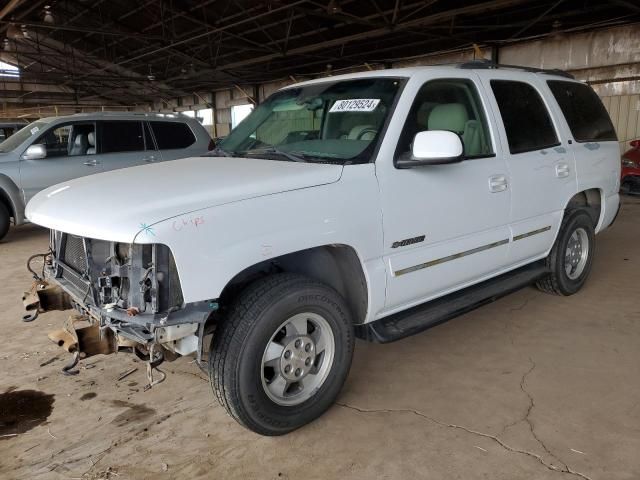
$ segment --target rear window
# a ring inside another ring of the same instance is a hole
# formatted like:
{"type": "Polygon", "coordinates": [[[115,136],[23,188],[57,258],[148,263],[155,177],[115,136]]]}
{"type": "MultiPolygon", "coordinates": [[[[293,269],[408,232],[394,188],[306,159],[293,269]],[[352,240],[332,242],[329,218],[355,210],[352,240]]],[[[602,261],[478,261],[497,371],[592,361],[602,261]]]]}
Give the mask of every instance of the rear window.
{"type": "Polygon", "coordinates": [[[600,141],[617,141],[616,133],[609,116],[599,97],[588,85],[572,82],[551,80],[547,82],[565,117],[574,138],[577,142],[600,141]]]}
{"type": "Polygon", "coordinates": [[[136,121],[104,121],[102,124],[102,132],[101,153],[129,152],[136,151],[143,151],[145,148],[142,126],[142,122],[136,121]]]}
{"type": "Polygon", "coordinates": [[[491,80],[490,84],[498,105],[507,136],[510,152],[514,154],[543,149],[559,145],[558,139],[548,111],[540,95],[535,88],[526,83],[517,81],[491,80]]]}
{"type": "Polygon", "coordinates": [[[190,128],[185,123],[173,122],[156,122],[150,122],[158,148],[162,150],[171,149],[179,149],[188,147],[195,143],[196,139],[190,128]]]}

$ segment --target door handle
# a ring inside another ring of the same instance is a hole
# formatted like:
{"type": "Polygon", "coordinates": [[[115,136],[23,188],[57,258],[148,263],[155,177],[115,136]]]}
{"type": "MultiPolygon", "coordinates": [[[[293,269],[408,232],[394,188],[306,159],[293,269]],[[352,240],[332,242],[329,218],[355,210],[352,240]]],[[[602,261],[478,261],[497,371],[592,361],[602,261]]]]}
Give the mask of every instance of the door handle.
{"type": "Polygon", "coordinates": [[[91,166],[95,166],[99,164],[100,163],[96,160],[89,160],[85,162],[84,161],[84,165],[91,166]]]}
{"type": "Polygon", "coordinates": [[[508,185],[507,179],[505,175],[496,175],[489,177],[489,189],[491,193],[497,193],[505,191],[507,189],[508,185]]]}
{"type": "Polygon", "coordinates": [[[556,177],[561,178],[563,178],[569,176],[570,170],[570,168],[568,164],[562,163],[560,163],[555,166],[556,177]]]}
{"type": "Polygon", "coordinates": [[[150,163],[155,162],[156,158],[154,155],[150,155],[150,156],[143,158],[144,161],[148,163],[150,163]]]}

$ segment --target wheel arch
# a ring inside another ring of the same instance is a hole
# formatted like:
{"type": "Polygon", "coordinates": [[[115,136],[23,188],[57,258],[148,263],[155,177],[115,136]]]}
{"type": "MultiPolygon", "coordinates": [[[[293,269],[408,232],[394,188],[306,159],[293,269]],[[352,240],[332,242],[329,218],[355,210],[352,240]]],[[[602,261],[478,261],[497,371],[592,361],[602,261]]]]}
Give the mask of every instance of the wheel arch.
{"type": "Polygon", "coordinates": [[[0,202],[6,206],[16,225],[24,222],[24,217],[22,205],[19,189],[15,183],[10,178],[5,175],[0,175],[0,202]]]}
{"type": "Polygon", "coordinates": [[[563,215],[566,215],[568,211],[582,208],[587,210],[591,216],[593,221],[594,230],[598,231],[598,227],[602,219],[602,206],[604,203],[604,193],[602,189],[598,188],[589,188],[576,193],[569,199],[565,206],[563,215]]]}
{"type": "Polygon", "coordinates": [[[226,284],[221,293],[219,299],[221,306],[228,305],[245,286],[261,277],[274,273],[284,272],[297,273],[317,280],[335,289],[346,301],[351,311],[354,324],[364,323],[369,307],[369,288],[363,264],[355,249],[349,245],[341,244],[333,244],[311,248],[289,253],[262,261],[246,268],[237,274],[226,284]]]}

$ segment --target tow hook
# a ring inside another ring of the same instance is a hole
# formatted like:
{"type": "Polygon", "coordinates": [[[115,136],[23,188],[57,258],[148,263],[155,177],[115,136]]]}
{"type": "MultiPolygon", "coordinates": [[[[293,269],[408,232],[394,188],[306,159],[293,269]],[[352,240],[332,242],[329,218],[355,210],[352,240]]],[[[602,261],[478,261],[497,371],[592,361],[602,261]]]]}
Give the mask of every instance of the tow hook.
{"type": "Polygon", "coordinates": [[[39,313],[43,313],[54,310],[64,310],[71,309],[72,307],[69,295],[56,285],[51,285],[45,280],[40,279],[34,281],[29,291],[23,293],[22,299],[25,311],[21,321],[28,322],[34,321],[38,317],[39,313]]]}
{"type": "Polygon", "coordinates": [[[156,349],[156,344],[151,343],[148,349],[141,345],[136,345],[134,351],[137,356],[146,363],[146,374],[149,383],[144,387],[144,391],[147,391],[156,385],[162,382],[166,379],[166,374],[157,367],[164,362],[164,355],[161,349],[156,349]],[[161,377],[154,379],[154,370],[158,372],[161,377]]]}
{"type": "Polygon", "coordinates": [[[52,341],[73,355],[72,361],[63,367],[62,372],[66,375],[75,375],[79,372],[73,369],[81,360],[97,354],[108,354],[116,352],[117,346],[115,338],[112,332],[108,329],[100,330],[99,325],[90,321],[89,317],[80,315],[71,315],[65,322],[62,329],[50,332],[48,336],[52,341]]]}

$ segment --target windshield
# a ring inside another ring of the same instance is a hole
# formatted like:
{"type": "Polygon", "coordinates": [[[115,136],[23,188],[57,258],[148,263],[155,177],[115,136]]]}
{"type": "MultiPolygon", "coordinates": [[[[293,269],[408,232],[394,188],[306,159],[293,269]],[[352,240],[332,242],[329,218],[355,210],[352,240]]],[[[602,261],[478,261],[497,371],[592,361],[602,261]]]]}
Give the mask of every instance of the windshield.
{"type": "Polygon", "coordinates": [[[39,132],[47,125],[47,122],[37,121],[24,127],[0,144],[0,153],[7,153],[12,151],[30,137],[37,134],[39,132]]]}
{"type": "Polygon", "coordinates": [[[368,78],[355,80],[331,81],[300,87],[294,87],[276,93],[261,104],[224,139],[213,154],[224,154],[238,156],[258,156],[262,158],[295,161],[308,161],[338,163],[365,163],[370,161],[382,132],[386,119],[389,117],[402,81],[396,78],[368,78]]]}

